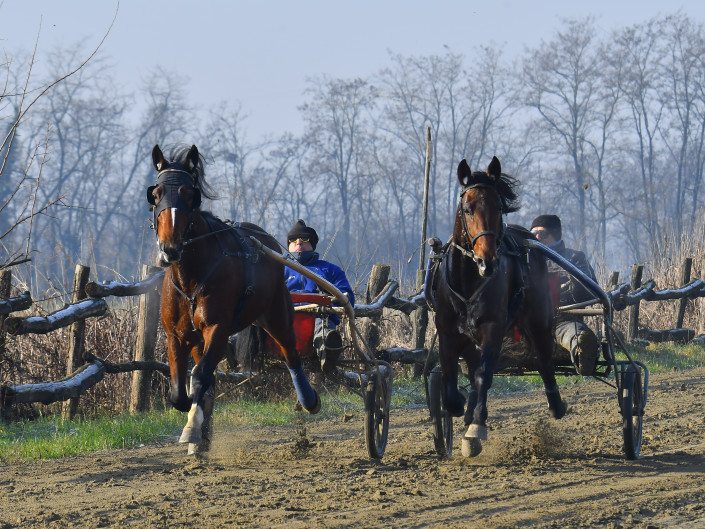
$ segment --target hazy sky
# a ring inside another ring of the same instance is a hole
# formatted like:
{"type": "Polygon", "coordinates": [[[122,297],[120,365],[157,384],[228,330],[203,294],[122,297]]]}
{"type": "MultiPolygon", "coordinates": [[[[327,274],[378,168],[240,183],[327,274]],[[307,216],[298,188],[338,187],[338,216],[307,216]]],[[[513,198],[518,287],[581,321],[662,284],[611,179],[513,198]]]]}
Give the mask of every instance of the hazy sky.
{"type": "Polygon", "coordinates": [[[565,18],[595,14],[599,27],[609,30],[680,10],[699,22],[705,22],[705,0],[593,0],[582,2],[571,0],[500,0],[404,1],[269,0],[123,0],[119,3],[109,0],[0,0],[0,48],[11,58],[15,49],[31,50],[39,32],[39,56],[57,46],[68,46],[85,38],[87,50],[97,46],[117,11],[117,19],[100,52],[114,60],[116,81],[134,91],[156,66],[184,74],[191,103],[209,107],[223,100],[241,104],[248,117],[245,123],[251,141],[266,133],[300,132],[301,122],[297,108],[303,101],[307,77],[323,74],[342,78],[364,77],[389,64],[388,51],[409,55],[444,54],[444,46],[469,58],[473,48],[481,44],[497,44],[512,56],[545,40],[550,40],[565,18]]]}

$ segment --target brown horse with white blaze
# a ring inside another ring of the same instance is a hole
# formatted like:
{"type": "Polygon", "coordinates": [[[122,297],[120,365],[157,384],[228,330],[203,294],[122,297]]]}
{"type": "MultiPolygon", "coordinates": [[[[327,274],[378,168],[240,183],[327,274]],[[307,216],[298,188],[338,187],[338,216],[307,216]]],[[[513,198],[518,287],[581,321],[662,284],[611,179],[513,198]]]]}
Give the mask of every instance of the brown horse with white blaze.
{"type": "Polygon", "coordinates": [[[211,433],[210,425],[214,396],[214,371],[224,355],[229,336],[254,323],[265,329],[279,346],[292,377],[300,403],[310,414],[320,410],[320,398],[307,381],[296,347],[296,339],[293,328],[294,308],[284,280],[283,266],[256,249],[249,237],[255,237],[264,245],[275,250],[280,249],[277,241],[258,226],[247,223],[232,225],[224,223],[208,212],[200,211],[201,197],[214,198],[204,177],[203,162],[196,147],[175,149],[168,161],[157,144],[152,153],[154,166],[158,172],[156,184],[148,188],[147,199],[153,209],[159,253],[158,264],[166,268],[162,291],[161,320],[167,336],[170,371],[170,401],[179,411],[189,411],[188,420],[179,442],[201,444],[199,449],[207,449],[211,433]],[[190,393],[186,391],[187,368],[189,354],[196,362],[191,374],[190,393]]]}
{"type": "Polygon", "coordinates": [[[481,440],[487,438],[487,394],[492,384],[495,360],[500,353],[503,341],[509,330],[517,326],[537,357],[539,372],[543,380],[550,410],[555,418],[565,415],[566,407],[559,394],[552,355],[553,347],[553,311],[545,259],[537,251],[526,249],[521,240],[534,237],[531,233],[517,226],[505,226],[502,215],[519,208],[515,180],[502,173],[499,160],[494,156],[486,172],[472,171],[464,159],[458,166],[458,180],[462,187],[452,237],[440,267],[435,288],[435,320],[439,341],[439,357],[442,374],[442,397],[446,410],[453,416],[463,416],[465,399],[458,389],[458,362],[461,357],[467,364],[472,388],[465,420],[468,427],[463,440],[463,454],[473,456],[479,454],[482,448],[481,440]]]}

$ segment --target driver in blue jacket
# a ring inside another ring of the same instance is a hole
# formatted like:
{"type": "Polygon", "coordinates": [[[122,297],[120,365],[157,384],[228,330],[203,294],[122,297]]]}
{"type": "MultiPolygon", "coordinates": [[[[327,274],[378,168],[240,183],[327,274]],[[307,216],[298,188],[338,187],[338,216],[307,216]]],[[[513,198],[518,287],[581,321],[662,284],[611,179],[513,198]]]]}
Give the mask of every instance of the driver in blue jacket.
{"type": "MultiPolygon", "coordinates": [[[[354,307],[354,294],[345,273],[339,266],[321,259],[315,249],[319,240],[317,233],[312,227],[307,226],[303,220],[299,219],[292,227],[287,236],[288,251],[300,264],[332,284],[348,297],[350,302],[354,307]]],[[[319,355],[324,372],[332,371],[342,350],[342,337],[336,328],[341,320],[335,315],[328,315],[324,318],[317,318],[314,334],[314,345],[319,355]]],[[[310,279],[289,267],[285,267],[284,273],[287,286],[290,292],[311,293],[321,293],[319,287],[310,279]]]]}

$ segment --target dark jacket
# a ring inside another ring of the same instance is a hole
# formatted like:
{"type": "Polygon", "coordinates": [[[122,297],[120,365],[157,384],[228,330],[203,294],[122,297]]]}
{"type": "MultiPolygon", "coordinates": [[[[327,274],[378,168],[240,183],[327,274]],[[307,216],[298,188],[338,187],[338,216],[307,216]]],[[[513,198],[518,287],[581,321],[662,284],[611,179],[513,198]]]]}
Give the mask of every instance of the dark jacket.
{"type": "MultiPolygon", "coordinates": [[[[350,303],[354,306],[355,301],[353,291],[343,270],[338,266],[327,261],[321,260],[316,253],[315,258],[306,264],[305,267],[334,285],[339,290],[348,296],[350,303]]],[[[290,292],[314,293],[321,292],[317,285],[311,280],[298,272],[286,266],[284,272],[286,284],[290,292]]],[[[332,315],[328,318],[332,324],[337,325],[340,321],[337,316],[332,315]]]]}
{"type": "MultiPolygon", "coordinates": [[[[549,272],[560,272],[561,279],[560,306],[569,305],[592,299],[596,297],[588,291],[574,278],[563,269],[551,261],[547,259],[549,272]]],[[[586,275],[596,282],[595,272],[589,263],[586,256],[583,252],[566,247],[563,241],[561,240],[550,248],[555,251],[578,268],[586,275]]]]}

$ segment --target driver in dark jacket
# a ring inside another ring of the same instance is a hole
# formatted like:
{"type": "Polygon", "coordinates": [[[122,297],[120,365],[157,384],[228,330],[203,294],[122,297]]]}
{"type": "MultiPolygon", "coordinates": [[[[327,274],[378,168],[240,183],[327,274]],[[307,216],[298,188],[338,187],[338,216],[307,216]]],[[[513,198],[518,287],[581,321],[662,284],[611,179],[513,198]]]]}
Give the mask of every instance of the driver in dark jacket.
{"type": "MultiPolygon", "coordinates": [[[[287,236],[288,249],[291,255],[302,265],[317,275],[325,279],[347,296],[350,303],[354,305],[354,294],[345,273],[339,266],[321,259],[315,249],[319,239],[316,230],[308,226],[300,218],[292,227],[287,236]]],[[[314,334],[314,345],[319,355],[322,367],[326,372],[334,368],[336,361],[342,350],[342,337],[336,328],[340,321],[336,315],[329,315],[325,318],[317,318],[314,334]]],[[[284,274],[287,286],[290,292],[319,293],[319,289],[315,282],[289,267],[285,267],[284,274]]]]}
{"type": "MultiPolygon", "coordinates": [[[[555,334],[556,342],[570,352],[578,374],[585,376],[589,376],[593,374],[598,356],[598,340],[594,333],[584,322],[582,316],[568,315],[557,313],[556,320],[555,334]]],[[[562,239],[562,231],[561,220],[557,215],[539,215],[532,223],[531,230],[537,239],[573,264],[596,283],[595,273],[583,252],[566,247],[562,239]]],[[[560,266],[547,259],[549,272],[558,272],[561,279],[560,306],[570,305],[596,298],[560,266]]]]}

